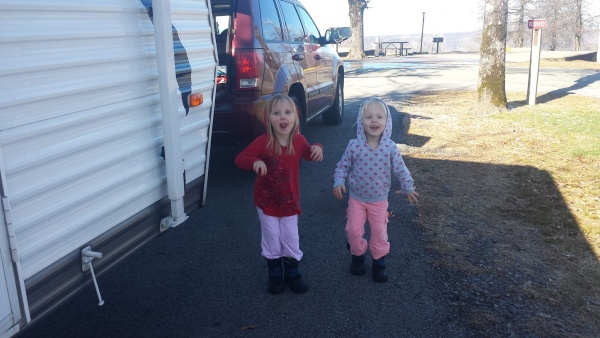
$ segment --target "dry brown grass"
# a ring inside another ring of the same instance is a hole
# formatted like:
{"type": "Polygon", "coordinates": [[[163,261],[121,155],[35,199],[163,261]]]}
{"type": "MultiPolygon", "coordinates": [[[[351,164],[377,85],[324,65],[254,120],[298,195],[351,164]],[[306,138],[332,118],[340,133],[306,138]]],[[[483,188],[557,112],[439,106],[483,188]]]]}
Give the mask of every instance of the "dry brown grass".
{"type": "Polygon", "coordinates": [[[600,332],[600,119],[600,100],[579,96],[558,97],[546,103],[533,106],[526,106],[524,94],[508,93],[510,111],[502,111],[477,105],[475,92],[449,92],[417,97],[402,110],[411,117],[407,144],[402,150],[415,177],[421,197],[419,224],[426,229],[430,247],[439,254],[440,269],[450,272],[448,276],[457,276],[453,287],[464,290],[447,290],[459,310],[464,311],[468,324],[474,331],[487,335],[492,322],[508,326],[496,326],[501,334],[532,334],[540,336],[594,336],[600,332]]]}

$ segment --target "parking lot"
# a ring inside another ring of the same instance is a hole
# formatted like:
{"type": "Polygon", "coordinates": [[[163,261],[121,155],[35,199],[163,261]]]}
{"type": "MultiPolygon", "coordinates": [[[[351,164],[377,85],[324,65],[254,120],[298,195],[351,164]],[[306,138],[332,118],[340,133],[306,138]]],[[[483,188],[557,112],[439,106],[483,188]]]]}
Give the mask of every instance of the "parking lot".
{"type": "MultiPolygon", "coordinates": [[[[346,90],[346,96],[350,99],[371,96],[384,96],[389,94],[391,99],[404,96],[418,95],[425,92],[449,90],[476,90],[478,81],[479,61],[479,53],[442,53],[434,54],[412,55],[408,57],[389,57],[369,58],[364,61],[346,61],[346,85],[361,88],[357,91],[346,90]]],[[[538,83],[538,95],[554,91],[577,94],[600,98],[600,71],[591,69],[551,68],[540,68],[538,83]]],[[[529,70],[528,65],[530,53],[526,50],[517,50],[507,53],[506,84],[506,92],[518,92],[527,93],[529,70]]],[[[543,51],[541,60],[548,60],[576,56],[582,53],[570,52],[551,52],[543,51]]]]}

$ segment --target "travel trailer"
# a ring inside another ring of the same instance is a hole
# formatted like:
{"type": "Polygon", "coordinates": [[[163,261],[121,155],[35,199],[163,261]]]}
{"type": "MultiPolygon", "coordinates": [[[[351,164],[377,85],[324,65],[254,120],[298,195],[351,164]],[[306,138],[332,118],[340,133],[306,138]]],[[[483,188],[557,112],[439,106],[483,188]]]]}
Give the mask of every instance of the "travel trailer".
{"type": "Polygon", "coordinates": [[[161,233],[184,222],[190,210],[205,203],[217,64],[210,0],[115,0],[93,1],[1,0],[0,5],[0,186],[0,337],[9,337],[53,309],[85,286],[95,284],[99,305],[103,304],[100,274],[161,233]]]}

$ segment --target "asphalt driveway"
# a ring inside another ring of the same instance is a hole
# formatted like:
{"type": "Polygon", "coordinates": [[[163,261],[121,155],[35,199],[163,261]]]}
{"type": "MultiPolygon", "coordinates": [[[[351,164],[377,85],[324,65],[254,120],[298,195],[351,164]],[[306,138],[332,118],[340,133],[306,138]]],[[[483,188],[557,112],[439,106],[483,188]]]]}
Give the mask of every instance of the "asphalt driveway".
{"type": "MultiPolygon", "coordinates": [[[[390,219],[389,235],[392,248],[388,260],[390,280],[387,284],[374,284],[369,275],[357,277],[349,273],[350,255],[346,249],[344,229],[346,200],[338,201],[331,195],[333,170],[349,139],[355,136],[353,125],[360,101],[369,96],[380,96],[389,102],[395,114],[393,140],[403,142],[402,106],[411,96],[433,90],[474,89],[478,65],[474,58],[444,55],[445,59],[431,57],[347,62],[345,120],[340,126],[325,126],[320,118],[308,123],[305,134],[309,141],[323,143],[325,148],[323,163],[301,163],[301,197],[304,214],[300,218],[301,247],[305,254],[300,266],[311,290],[299,296],[288,291],[278,296],[266,293],[267,266],[260,254],[260,228],[252,200],[253,173],[240,171],[233,164],[234,156],[242,149],[235,147],[213,147],[206,206],[190,214],[190,219],[175,229],[171,229],[98,278],[105,304],[99,308],[93,284],[50,314],[27,327],[18,337],[365,337],[462,337],[470,335],[441,293],[444,282],[434,266],[435,257],[425,249],[423,233],[412,221],[419,216],[418,207],[409,206],[403,197],[391,195],[390,206],[395,216],[390,219]]],[[[578,72],[565,70],[563,75],[552,71],[547,75],[562,83],[551,86],[549,90],[588,90],[600,95],[598,72],[578,72]]],[[[527,82],[523,83],[522,70],[507,75],[507,81],[526,90],[527,82]]],[[[542,74],[539,81],[543,91],[546,76],[542,74]]]]}

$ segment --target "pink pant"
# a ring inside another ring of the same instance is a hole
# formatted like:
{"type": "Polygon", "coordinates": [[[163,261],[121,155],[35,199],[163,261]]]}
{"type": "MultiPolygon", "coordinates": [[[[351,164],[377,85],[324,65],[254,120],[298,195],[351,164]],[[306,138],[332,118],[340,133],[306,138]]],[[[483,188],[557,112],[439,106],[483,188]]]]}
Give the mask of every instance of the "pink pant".
{"type": "Polygon", "coordinates": [[[388,204],[387,200],[379,202],[371,203],[362,202],[352,198],[349,198],[347,213],[347,218],[346,231],[352,255],[360,256],[366,253],[367,249],[367,242],[364,238],[365,230],[365,222],[368,220],[370,228],[370,235],[369,246],[371,253],[373,259],[378,259],[388,254],[390,247],[388,240],[387,230],[388,216],[387,210],[388,204]]]}
{"type": "Polygon", "coordinates": [[[276,217],[267,215],[259,208],[257,208],[259,218],[261,225],[261,238],[262,256],[268,259],[274,259],[282,257],[290,257],[300,261],[304,253],[299,249],[298,219],[298,215],[283,217],[276,217]]]}

